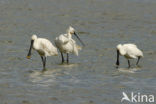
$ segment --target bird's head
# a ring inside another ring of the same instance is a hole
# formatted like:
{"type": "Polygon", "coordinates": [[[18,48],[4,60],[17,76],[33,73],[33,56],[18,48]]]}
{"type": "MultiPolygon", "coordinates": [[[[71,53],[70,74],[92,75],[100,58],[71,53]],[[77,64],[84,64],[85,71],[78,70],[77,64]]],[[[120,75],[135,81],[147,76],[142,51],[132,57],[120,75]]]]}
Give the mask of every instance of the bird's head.
{"type": "Polygon", "coordinates": [[[33,34],[31,38],[31,40],[36,40],[37,39],[37,35],[35,34],[33,34]]]}
{"type": "Polygon", "coordinates": [[[122,47],[121,43],[120,45],[119,43],[116,48],[118,50],[120,50],[122,47]]]}
{"type": "Polygon", "coordinates": [[[71,35],[75,33],[75,29],[73,27],[69,26],[68,30],[66,31],[71,34],[71,35]]]}
{"type": "Polygon", "coordinates": [[[119,46],[118,44],[116,48],[120,55],[124,56],[126,53],[125,49],[122,44],[119,44],[119,46]]]}
{"type": "Polygon", "coordinates": [[[79,41],[80,41],[83,46],[84,46],[86,45],[82,42],[84,41],[81,41],[81,40],[77,34],[74,28],[70,26],[69,27],[67,31],[69,35],[70,34],[76,36],[79,41]]]}

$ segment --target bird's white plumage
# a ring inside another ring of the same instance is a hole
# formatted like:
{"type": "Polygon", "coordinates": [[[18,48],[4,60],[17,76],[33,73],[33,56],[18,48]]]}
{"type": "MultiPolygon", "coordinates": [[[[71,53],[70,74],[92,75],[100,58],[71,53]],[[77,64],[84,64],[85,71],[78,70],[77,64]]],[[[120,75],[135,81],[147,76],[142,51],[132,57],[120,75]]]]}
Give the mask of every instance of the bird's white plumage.
{"type": "Polygon", "coordinates": [[[34,40],[33,49],[34,49],[42,56],[47,56],[45,57],[50,56],[58,55],[57,48],[54,46],[53,45],[50,41],[44,38],[37,38],[37,36],[35,35],[33,35],[32,38],[34,40]]]}
{"type": "Polygon", "coordinates": [[[55,42],[56,46],[61,52],[66,53],[73,53],[78,56],[78,52],[81,48],[81,47],[77,45],[75,40],[72,39],[72,34],[75,30],[73,29],[75,28],[69,27],[69,29],[68,29],[66,34],[62,34],[58,37],[56,37],[55,42]]]}
{"type": "Polygon", "coordinates": [[[120,54],[124,56],[129,59],[135,59],[133,58],[143,57],[143,52],[139,49],[138,48],[135,44],[134,44],[128,43],[130,44],[122,44],[124,45],[121,44],[117,45],[117,49],[119,50],[120,54]]]}

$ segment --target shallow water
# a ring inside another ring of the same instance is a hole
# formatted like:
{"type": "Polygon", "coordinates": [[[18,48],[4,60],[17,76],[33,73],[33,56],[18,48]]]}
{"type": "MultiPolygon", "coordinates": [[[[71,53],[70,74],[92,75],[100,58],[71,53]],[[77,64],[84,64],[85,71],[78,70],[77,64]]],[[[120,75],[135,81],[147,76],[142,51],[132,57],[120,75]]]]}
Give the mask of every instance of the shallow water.
{"type": "Polygon", "coordinates": [[[78,0],[0,0],[0,53],[1,57],[0,64],[0,103],[3,104],[121,104],[122,92],[139,92],[145,94],[156,94],[156,47],[155,41],[156,39],[156,0],[78,0]],[[72,25],[78,32],[80,37],[87,46],[79,53],[79,56],[70,55],[70,65],[60,65],[61,57],[54,56],[47,59],[47,71],[42,71],[42,67],[41,60],[38,54],[34,50],[31,60],[25,59],[29,48],[31,35],[35,33],[40,37],[44,37],[50,39],[54,43],[55,37],[62,33],[65,33],[69,25],[72,25]],[[140,62],[140,67],[135,67],[136,60],[131,61],[132,67],[131,69],[127,69],[127,62],[122,56],[121,61],[121,65],[117,70],[115,65],[116,57],[116,52],[115,48],[117,44],[122,43],[128,43],[126,42],[136,43],[140,49],[142,49],[144,53],[144,57],[140,62]]]}

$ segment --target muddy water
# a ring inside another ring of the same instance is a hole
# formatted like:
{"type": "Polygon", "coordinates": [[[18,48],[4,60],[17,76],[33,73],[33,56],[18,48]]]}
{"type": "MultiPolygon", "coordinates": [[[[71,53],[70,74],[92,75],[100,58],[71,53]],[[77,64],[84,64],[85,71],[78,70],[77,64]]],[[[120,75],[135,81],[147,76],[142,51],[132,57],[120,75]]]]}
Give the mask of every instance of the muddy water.
{"type": "Polygon", "coordinates": [[[156,0],[78,0],[0,0],[0,53],[1,57],[0,62],[0,103],[3,104],[120,104],[123,90],[128,93],[135,92],[139,92],[142,94],[156,94],[156,42],[155,44],[156,36],[156,0]],[[42,67],[41,60],[37,53],[34,50],[31,60],[25,59],[29,48],[31,35],[35,33],[39,36],[47,38],[54,43],[55,37],[62,33],[65,33],[69,25],[72,25],[78,32],[81,39],[85,42],[86,46],[80,53],[78,57],[70,54],[70,65],[60,65],[61,57],[48,57],[47,62],[47,71],[42,72],[42,67]],[[132,60],[132,69],[127,69],[127,62],[122,56],[121,61],[121,65],[119,69],[115,69],[116,53],[115,46],[120,43],[128,43],[126,42],[136,43],[140,49],[142,49],[144,53],[144,58],[140,60],[140,67],[135,67],[136,60],[132,60]]]}

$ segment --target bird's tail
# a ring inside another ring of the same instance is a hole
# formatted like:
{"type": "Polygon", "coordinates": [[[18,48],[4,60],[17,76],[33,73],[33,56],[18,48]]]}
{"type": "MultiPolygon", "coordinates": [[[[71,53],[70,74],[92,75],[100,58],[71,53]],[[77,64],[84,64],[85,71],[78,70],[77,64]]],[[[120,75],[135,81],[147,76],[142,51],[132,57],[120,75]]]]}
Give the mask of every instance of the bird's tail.
{"type": "Polygon", "coordinates": [[[58,52],[57,48],[54,47],[52,51],[51,50],[51,55],[56,56],[58,56],[58,52]]]}

